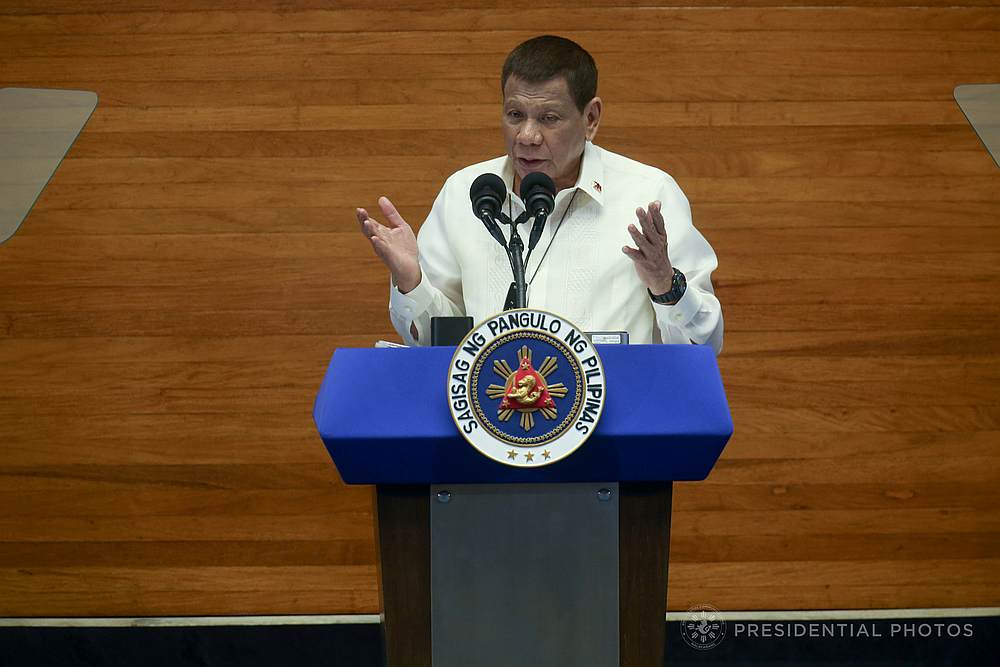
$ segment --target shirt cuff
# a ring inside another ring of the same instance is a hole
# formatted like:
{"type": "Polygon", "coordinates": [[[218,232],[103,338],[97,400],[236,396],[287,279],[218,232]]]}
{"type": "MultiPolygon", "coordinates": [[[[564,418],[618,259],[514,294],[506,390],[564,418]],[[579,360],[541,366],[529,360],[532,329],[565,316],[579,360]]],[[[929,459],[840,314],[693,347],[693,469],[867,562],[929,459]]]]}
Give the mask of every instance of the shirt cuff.
{"type": "Polygon", "coordinates": [[[405,294],[401,293],[396,285],[392,284],[390,290],[390,310],[405,319],[407,323],[411,322],[428,309],[432,300],[431,290],[426,280],[421,275],[421,281],[414,289],[405,294]]]}
{"type": "Polygon", "coordinates": [[[702,293],[690,285],[677,303],[670,305],[657,303],[650,300],[659,321],[668,323],[674,326],[685,327],[697,315],[701,308],[703,301],[702,293]]]}

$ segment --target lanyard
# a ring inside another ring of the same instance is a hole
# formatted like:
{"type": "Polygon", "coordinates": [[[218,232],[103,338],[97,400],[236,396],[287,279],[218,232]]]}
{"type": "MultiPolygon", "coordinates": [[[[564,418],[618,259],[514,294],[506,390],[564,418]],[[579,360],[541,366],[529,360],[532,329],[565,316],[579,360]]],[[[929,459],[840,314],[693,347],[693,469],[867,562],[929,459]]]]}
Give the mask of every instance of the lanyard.
{"type": "MultiPolygon", "coordinates": [[[[539,271],[541,266],[554,242],[556,236],[571,208],[574,202],[576,196],[580,188],[576,188],[573,193],[569,202],[564,210],[540,259],[531,277],[527,282],[530,287],[539,271]]],[[[508,200],[508,217],[512,218],[512,194],[508,200]]],[[[529,250],[529,259],[532,251],[529,250]]]]}

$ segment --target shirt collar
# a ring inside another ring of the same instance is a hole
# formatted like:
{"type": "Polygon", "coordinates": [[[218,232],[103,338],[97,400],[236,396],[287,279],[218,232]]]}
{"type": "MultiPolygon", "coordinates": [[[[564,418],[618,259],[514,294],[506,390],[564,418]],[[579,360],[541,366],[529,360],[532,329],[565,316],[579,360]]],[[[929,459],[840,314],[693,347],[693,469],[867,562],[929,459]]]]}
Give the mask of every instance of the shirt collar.
{"type": "MultiPolygon", "coordinates": [[[[588,140],[585,144],[580,173],[573,189],[580,189],[589,196],[599,205],[603,205],[604,170],[601,155],[601,149],[588,140]]],[[[508,155],[505,159],[500,174],[509,191],[513,192],[514,171],[513,162],[508,155]]]]}
{"type": "Polygon", "coordinates": [[[576,186],[591,197],[599,205],[603,205],[604,172],[601,149],[588,140],[585,146],[580,173],[576,186]]]}

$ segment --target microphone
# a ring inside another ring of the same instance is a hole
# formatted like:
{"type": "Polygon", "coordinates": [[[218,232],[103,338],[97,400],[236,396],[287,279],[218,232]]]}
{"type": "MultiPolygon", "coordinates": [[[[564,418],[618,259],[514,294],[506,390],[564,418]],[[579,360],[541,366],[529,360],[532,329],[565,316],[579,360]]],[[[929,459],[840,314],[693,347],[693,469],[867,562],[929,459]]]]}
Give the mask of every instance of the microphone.
{"type": "Polygon", "coordinates": [[[525,204],[527,211],[533,215],[534,221],[530,234],[528,247],[529,253],[536,245],[541,235],[548,216],[554,207],[555,185],[551,178],[542,172],[532,172],[522,179],[520,190],[520,195],[525,204]]]}
{"type": "Polygon", "coordinates": [[[503,204],[507,195],[507,187],[501,178],[495,174],[487,173],[481,175],[474,180],[470,189],[470,195],[473,211],[478,218],[482,220],[488,231],[506,250],[507,243],[503,233],[496,221],[496,217],[501,213],[503,204]]]}

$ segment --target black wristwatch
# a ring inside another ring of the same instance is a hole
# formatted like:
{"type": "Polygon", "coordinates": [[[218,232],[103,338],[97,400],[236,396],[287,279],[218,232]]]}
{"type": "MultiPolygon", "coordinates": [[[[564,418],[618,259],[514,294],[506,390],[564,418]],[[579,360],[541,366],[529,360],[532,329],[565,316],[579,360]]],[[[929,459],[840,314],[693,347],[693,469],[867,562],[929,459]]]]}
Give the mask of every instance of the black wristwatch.
{"type": "Polygon", "coordinates": [[[675,305],[681,298],[686,290],[686,276],[679,270],[674,267],[671,288],[668,292],[656,296],[647,288],[650,299],[655,303],[665,305],[675,305]]]}

